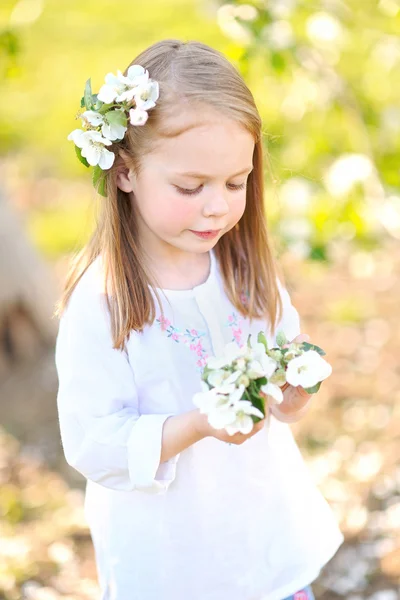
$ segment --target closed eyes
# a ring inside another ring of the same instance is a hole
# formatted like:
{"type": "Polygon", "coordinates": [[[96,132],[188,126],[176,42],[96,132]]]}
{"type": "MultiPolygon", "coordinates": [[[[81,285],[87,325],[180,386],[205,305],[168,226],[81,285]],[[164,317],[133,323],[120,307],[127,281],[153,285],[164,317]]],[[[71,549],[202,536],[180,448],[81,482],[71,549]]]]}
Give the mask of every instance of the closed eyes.
{"type": "MultiPolygon", "coordinates": [[[[194,195],[199,194],[203,187],[203,185],[202,185],[197,188],[193,189],[189,189],[178,187],[180,186],[175,186],[179,193],[185,195],[194,195]]],[[[238,185],[230,184],[228,184],[228,188],[232,191],[238,191],[244,189],[246,186],[246,182],[243,183],[238,185]]]]}

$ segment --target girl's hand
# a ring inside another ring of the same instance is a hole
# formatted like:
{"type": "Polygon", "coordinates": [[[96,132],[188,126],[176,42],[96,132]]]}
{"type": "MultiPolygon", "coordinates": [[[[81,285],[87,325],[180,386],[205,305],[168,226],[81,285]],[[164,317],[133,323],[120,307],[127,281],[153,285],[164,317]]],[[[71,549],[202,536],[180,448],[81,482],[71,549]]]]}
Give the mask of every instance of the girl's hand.
{"type": "Polygon", "coordinates": [[[258,432],[265,426],[266,418],[254,423],[252,431],[248,434],[243,434],[239,432],[233,435],[228,434],[225,429],[216,429],[211,426],[208,421],[207,415],[200,413],[199,409],[197,409],[198,413],[196,419],[196,428],[201,437],[213,437],[223,442],[239,445],[243,444],[246,441],[258,432]]]}

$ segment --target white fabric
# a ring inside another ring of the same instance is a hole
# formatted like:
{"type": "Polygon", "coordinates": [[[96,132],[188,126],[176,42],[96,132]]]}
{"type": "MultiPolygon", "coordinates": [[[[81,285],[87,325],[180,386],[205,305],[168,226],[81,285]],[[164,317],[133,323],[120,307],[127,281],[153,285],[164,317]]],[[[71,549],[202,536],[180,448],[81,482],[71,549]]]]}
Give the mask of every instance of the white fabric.
{"type": "MultiPolygon", "coordinates": [[[[241,318],[224,293],[217,260],[211,251],[211,270],[206,282],[190,290],[179,291],[163,290],[164,322],[161,316],[142,333],[132,332],[125,352],[112,348],[110,325],[103,292],[101,258],[95,261],[80,281],[61,320],[56,349],[56,363],[59,379],[58,408],[61,435],[66,461],[87,478],[85,512],[93,540],[103,600],[282,600],[313,581],[344,540],[328,504],[314,484],[288,425],[270,416],[269,425],[242,445],[229,445],[211,437],[203,439],[166,462],[159,464],[163,424],[167,417],[194,409],[192,397],[200,388],[201,370],[207,356],[220,353],[224,344],[233,340],[240,344],[246,343],[248,334],[267,329],[264,323],[241,318]]],[[[300,332],[299,317],[286,290],[281,288],[284,310],[280,326],[290,340],[300,332]]]]}

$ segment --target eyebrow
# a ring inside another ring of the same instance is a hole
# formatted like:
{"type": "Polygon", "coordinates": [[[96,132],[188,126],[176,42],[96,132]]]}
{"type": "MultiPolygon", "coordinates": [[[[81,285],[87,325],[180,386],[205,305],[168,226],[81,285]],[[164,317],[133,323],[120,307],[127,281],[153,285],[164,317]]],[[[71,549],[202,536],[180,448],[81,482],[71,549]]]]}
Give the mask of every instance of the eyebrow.
{"type": "MultiPolygon", "coordinates": [[[[203,179],[208,177],[208,175],[194,172],[186,172],[182,173],[177,173],[177,175],[181,176],[185,176],[193,178],[203,179]]],[[[253,169],[253,166],[246,168],[239,172],[231,176],[231,177],[235,177],[239,175],[243,174],[249,171],[250,173],[253,169]]]]}

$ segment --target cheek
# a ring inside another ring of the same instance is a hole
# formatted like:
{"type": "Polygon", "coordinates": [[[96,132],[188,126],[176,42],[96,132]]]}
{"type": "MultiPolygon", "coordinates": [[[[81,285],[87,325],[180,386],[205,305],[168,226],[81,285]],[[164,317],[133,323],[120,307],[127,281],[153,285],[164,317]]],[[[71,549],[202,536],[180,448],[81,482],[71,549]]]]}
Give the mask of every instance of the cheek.
{"type": "Polygon", "coordinates": [[[189,200],[174,193],[170,193],[163,188],[155,191],[153,186],[150,192],[149,189],[147,194],[143,194],[141,198],[147,198],[138,204],[142,216],[149,226],[162,230],[166,230],[175,228],[181,224],[183,225],[190,224],[198,213],[195,202],[189,200]]]}
{"type": "Polygon", "coordinates": [[[191,220],[198,215],[199,210],[198,203],[195,198],[189,198],[175,194],[171,194],[167,205],[166,210],[170,216],[178,221],[183,223],[187,222],[191,220]]]}
{"type": "Polygon", "coordinates": [[[235,198],[231,205],[231,212],[232,220],[238,222],[242,216],[245,210],[246,204],[246,195],[244,194],[240,194],[239,197],[235,198]]]}

